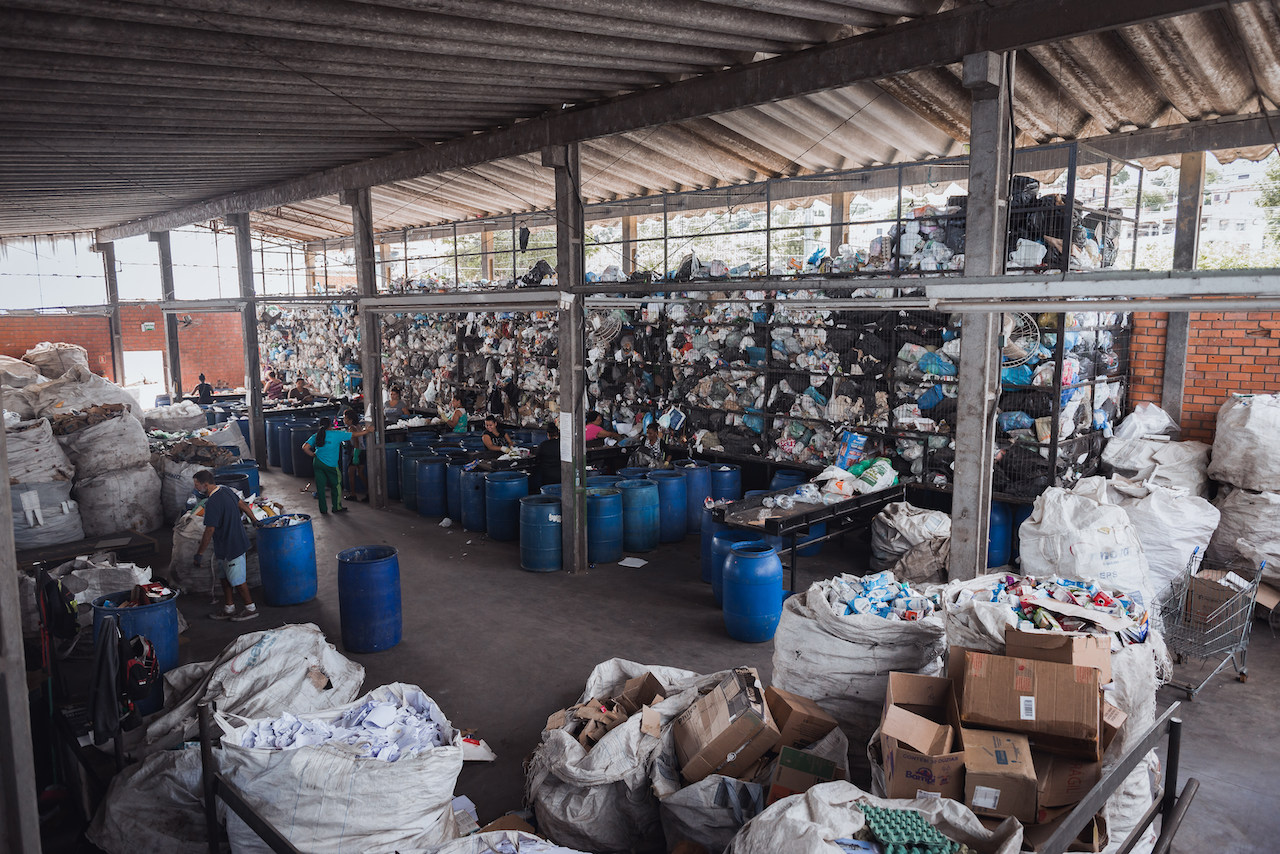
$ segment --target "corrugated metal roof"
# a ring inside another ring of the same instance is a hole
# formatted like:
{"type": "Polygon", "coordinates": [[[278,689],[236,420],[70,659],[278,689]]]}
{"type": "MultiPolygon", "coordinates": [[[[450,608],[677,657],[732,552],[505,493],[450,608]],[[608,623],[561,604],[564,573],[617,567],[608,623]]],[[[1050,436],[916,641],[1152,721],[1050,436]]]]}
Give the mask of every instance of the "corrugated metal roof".
{"type": "MultiPolygon", "coordinates": [[[[5,0],[0,16],[0,80],[6,119],[0,127],[0,234],[84,230],[533,117],[567,103],[582,103],[842,38],[940,8],[937,0],[754,0],[748,3],[671,0],[432,0],[428,13],[417,0],[30,0],[5,0]]],[[[945,67],[585,143],[581,154],[588,202],[956,154],[967,139],[969,100],[956,67],[945,67]]],[[[1030,144],[1259,111],[1259,92],[1270,106],[1280,101],[1279,13],[1276,1],[1258,0],[1019,52],[1015,100],[1021,142],[1030,144]]],[[[379,230],[549,208],[553,200],[552,174],[532,157],[520,157],[374,189],[374,217],[379,230]]],[[[303,240],[350,232],[348,210],[331,196],[253,214],[262,229],[303,240]]]]}

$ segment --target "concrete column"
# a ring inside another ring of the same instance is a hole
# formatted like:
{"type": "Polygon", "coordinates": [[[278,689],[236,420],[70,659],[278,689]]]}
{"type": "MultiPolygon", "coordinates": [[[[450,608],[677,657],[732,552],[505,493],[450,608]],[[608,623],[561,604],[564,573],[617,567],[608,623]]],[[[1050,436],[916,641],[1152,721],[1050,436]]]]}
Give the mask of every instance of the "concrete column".
{"type": "MultiPolygon", "coordinates": [[[[370,410],[375,431],[366,440],[368,485],[371,505],[382,510],[387,508],[385,437],[386,422],[382,402],[380,316],[360,306],[360,322],[362,386],[364,399],[370,410]]],[[[370,188],[343,191],[341,201],[352,209],[353,233],[358,294],[362,297],[372,297],[377,295],[377,281],[370,188]]]]}
{"type": "MultiPolygon", "coordinates": [[[[1200,229],[1206,169],[1206,152],[1190,152],[1182,154],[1180,166],[1178,199],[1175,229],[1173,271],[1191,271],[1197,269],[1200,229]]],[[[1190,328],[1190,312],[1169,312],[1167,320],[1161,400],[1161,406],[1176,423],[1181,424],[1190,328]]]]}
{"type": "MultiPolygon", "coordinates": [[[[963,315],[959,377],[950,570],[951,578],[971,578],[986,571],[996,410],[1000,387],[1000,347],[1002,318],[1000,313],[972,312],[963,315]]],[[[963,83],[972,93],[969,189],[967,206],[965,276],[996,276],[1004,272],[1011,159],[1012,120],[1008,104],[1008,87],[1012,85],[1014,54],[983,53],[966,56],[963,65],[963,83]]]]}
{"type": "MultiPolygon", "coordinates": [[[[166,362],[168,370],[170,390],[175,397],[183,393],[184,387],[182,378],[178,319],[176,315],[166,311],[163,318],[166,340],[166,362]]],[[[161,279],[162,301],[169,302],[176,300],[176,287],[173,269],[171,244],[169,232],[151,232],[148,236],[150,241],[156,244],[161,279]]]]}
{"type": "Polygon", "coordinates": [[[317,293],[319,290],[317,279],[316,258],[316,254],[313,249],[304,247],[303,252],[304,256],[306,291],[308,295],[317,293]]]}
{"type": "Polygon", "coordinates": [[[629,276],[635,272],[635,255],[637,250],[636,241],[638,222],[637,218],[633,216],[622,217],[622,253],[623,257],[621,267],[622,275],[629,276]]]}
{"type": "Polygon", "coordinates": [[[119,301],[116,261],[113,243],[96,244],[95,249],[102,254],[106,287],[107,304],[109,308],[108,323],[114,379],[117,384],[123,386],[125,382],[122,330],[119,301]]]}
{"type": "Polygon", "coordinates": [[[481,235],[481,278],[487,280],[492,281],[494,277],[494,252],[495,236],[493,231],[485,230],[481,235]]]}
{"type": "MultiPolygon", "coordinates": [[[[12,508],[9,490],[0,490],[0,755],[6,757],[0,763],[0,850],[17,854],[39,854],[41,847],[29,710],[29,695],[20,616],[18,575],[12,521],[12,508]]],[[[0,478],[7,483],[9,475],[3,425],[0,423],[0,478]]]]}
{"type": "Polygon", "coordinates": [[[561,456],[563,564],[570,573],[587,569],[585,450],[583,415],[585,380],[584,296],[579,289],[585,284],[584,215],[580,192],[580,167],[577,143],[542,149],[542,164],[555,169],[557,240],[557,278],[559,290],[559,343],[561,456]]]}
{"type": "Polygon", "coordinates": [[[234,229],[237,265],[237,277],[241,299],[245,301],[241,310],[246,396],[250,424],[251,450],[259,466],[264,468],[268,465],[267,454],[257,319],[257,304],[253,273],[253,257],[251,235],[248,213],[229,214],[224,220],[234,229]]]}
{"type": "Polygon", "coordinates": [[[848,218],[848,195],[844,192],[833,192],[831,196],[831,205],[829,243],[829,253],[833,258],[839,254],[839,247],[848,242],[848,226],[845,222],[848,218]]]}

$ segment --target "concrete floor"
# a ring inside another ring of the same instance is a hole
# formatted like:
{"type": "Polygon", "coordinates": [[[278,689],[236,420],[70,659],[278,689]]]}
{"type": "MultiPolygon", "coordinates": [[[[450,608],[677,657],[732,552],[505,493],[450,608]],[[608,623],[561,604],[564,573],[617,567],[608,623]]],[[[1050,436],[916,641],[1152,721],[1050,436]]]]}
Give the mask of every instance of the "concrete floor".
{"type": "MultiPolygon", "coordinates": [[[[771,675],[772,644],[746,645],[728,639],[708,586],[700,582],[698,540],[692,537],[643,556],[650,562],[637,570],[608,564],[577,575],[527,573],[518,569],[517,544],[493,542],[483,535],[443,528],[398,506],[385,513],[357,503],[347,514],[314,518],[320,585],[315,602],[289,608],[263,608],[263,618],[243,625],[206,620],[206,596],[186,595],[180,604],[191,625],[181,644],[183,662],[211,658],[237,634],[289,623],[314,622],[341,651],[335,556],[343,547],[388,543],[399,550],[403,604],[403,643],[380,654],[347,654],[366,668],[365,690],[396,680],[419,685],[437,701],[457,727],[476,729],[499,756],[493,764],[466,763],[456,789],[476,802],[482,823],[523,806],[523,762],[536,745],[546,716],[576,700],[593,665],[612,656],[706,672],[744,664],[756,667],[767,682],[771,675]]],[[[1263,623],[1257,622],[1249,655],[1251,679],[1245,685],[1221,674],[1193,702],[1185,703],[1182,777],[1197,776],[1203,786],[1173,849],[1182,852],[1280,852],[1280,817],[1271,785],[1280,768],[1280,691],[1280,644],[1263,623]]],[[[843,546],[830,543],[823,558],[802,561],[798,587],[862,564],[862,547],[850,537],[843,546]]],[[[265,492],[295,510],[314,513],[315,504],[299,479],[268,472],[263,478],[265,492]]],[[[1167,687],[1160,692],[1160,707],[1184,696],[1167,687]]],[[[1179,670],[1194,676],[1194,665],[1179,670]]]]}

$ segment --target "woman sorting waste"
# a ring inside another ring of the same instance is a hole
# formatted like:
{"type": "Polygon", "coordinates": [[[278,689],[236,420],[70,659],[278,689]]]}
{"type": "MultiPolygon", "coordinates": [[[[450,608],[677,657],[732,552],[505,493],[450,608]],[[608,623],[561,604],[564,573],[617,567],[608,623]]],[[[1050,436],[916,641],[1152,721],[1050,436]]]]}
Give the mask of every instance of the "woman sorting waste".
{"type": "Polygon", "coordinates": [[[277,400],[281,399],[284,395],[284,384],[275,370],[268,371],[267,377],[264,383],[264,394],[268,399],[277,400]]]}
{"type": "Polygon", "coordinates": [[[468,414],[463,406],[462,400],[460,395],[455,393],[451,399],[451,407],[449,416],[446,418],[442,418],[442,424],[449,426],[454,433],[465,433],[467,429],[468,419],[468,414]]]}
{"type": "Polygon", "coordinates": [[[500,430],[498,423],[497,416],[490,414],[485,417],[485,427],[482,439],[486,451],[501,453],[506,448],[514,444],[510,435],[500,430]]]}
{"type": "MultiPolygon", "coordinates": [[[[351,459],[347,469],[348,487],[349,491],[342,496],[344,500],[368,501],[367,488],[367,463],[364,436],[353,433],[351,459]],[[362,484],[364,489],[359,489],[362,484]]],[[[360,427],[361,417],[355,409],[346,409],[343,414],[344,429],[348,432],[360,427]]]]}
{"type": "Polygon", "coordinates": [[[304,453],[313,458],[314,474],[320,513],[326,515],[329,511],[326,496],[326,489],[332,497],[333,512],[345,512],[348,508],[340,503],[341,481],[338,469],[341,442],[372,433],[374,428],[370,425],[349,430],[329,429],[327,424],[322,423],[318,430],[302,446],[304,453]]]}
{"type": "Polygon", "coordinates": [[[210,405],[214,403],[214,389],[206,380],[205,376],[202,372],[199,376],[199,382],[194,388],[192,393],[196,398],[196,403],[202,405],[210,405]]]}
{"type": "Polygon", "coordinates": [[[651,421],[646,428],[645,437],[641,445],[633,451],[629,460],[629,466],[638,467],[662,468],[670,459],[670,449],[667,442],[661,438],[661,429],[657,421],[651,421]]]}
{"type": "Polygon", "coordinates": [[[595,410],[587,414],[584,432],[584,441],[589,442],[599,439],[617,439],[621,438],[620,434],[604,428],[604,416],[595,410]]]}
{"type": "Polygon", "coordinates": [[[401,420],[408,419],[411,415],[408,405],[402,400],[402,389],[398,386],[393,386],[389,391],[388,400],[384,407],[385,420],[387,424],[394,424],[401,420]]]}

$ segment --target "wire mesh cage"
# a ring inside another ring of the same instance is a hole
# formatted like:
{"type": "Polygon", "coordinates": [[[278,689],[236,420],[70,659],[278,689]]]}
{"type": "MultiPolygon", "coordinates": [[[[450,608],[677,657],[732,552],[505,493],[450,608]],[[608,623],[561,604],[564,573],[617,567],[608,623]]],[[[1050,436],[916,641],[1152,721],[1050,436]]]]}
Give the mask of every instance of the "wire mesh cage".
{"type": "Polygon", "coordinates": [[[1198,550],[1190,560],[1185,574],[1176,581],[1159,603],[1167,647],[1179,663],[1188,658],[1210,660],[1222,656],[1216,667],[1200,683],[1175,680],[1171,682],[1193,698],[1228,663],[1232,664],[1240,681],[1247,681],[1246,655],[1259,581],[1265,564],[1255,566],[1240,558],[1227,561],[1204,560],[1198,550]]]}

